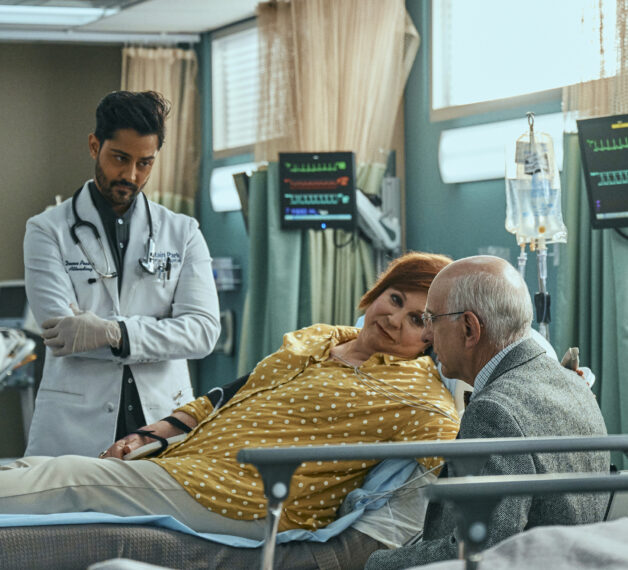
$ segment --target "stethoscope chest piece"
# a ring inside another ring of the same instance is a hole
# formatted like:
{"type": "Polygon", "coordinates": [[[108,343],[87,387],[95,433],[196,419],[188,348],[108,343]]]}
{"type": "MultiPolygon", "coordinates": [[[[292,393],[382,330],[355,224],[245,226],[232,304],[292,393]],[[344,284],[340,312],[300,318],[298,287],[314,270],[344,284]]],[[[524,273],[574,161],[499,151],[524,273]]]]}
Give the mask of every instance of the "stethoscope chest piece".
{"type": "Polygon", "coordinates": [[[151,228],[151,234],[147,242],[146,247],[145,255],[143,259],[142,258],[138,259],[139,264],[142,269],[147,273],[151,275],[155,274],[157,270],[155,264],[155,251],[156,249],[154,240],[152,236],[152,226],[151,228]]]}

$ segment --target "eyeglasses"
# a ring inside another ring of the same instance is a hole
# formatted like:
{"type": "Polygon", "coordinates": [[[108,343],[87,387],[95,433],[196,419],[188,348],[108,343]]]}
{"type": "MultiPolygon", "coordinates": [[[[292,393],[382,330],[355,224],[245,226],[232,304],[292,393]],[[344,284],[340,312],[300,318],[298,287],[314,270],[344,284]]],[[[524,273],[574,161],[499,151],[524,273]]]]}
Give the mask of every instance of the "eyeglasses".
{"type": "Polygon", "coordinates": [[[424,326],[433,324],[435,320],[441,317],[449,316],[462,315],[467,311],[461,311],[459,312],[454,312],[442,314],[434,315],[426,312],[422,313],[421,318],[423,322],[424,326]]]}

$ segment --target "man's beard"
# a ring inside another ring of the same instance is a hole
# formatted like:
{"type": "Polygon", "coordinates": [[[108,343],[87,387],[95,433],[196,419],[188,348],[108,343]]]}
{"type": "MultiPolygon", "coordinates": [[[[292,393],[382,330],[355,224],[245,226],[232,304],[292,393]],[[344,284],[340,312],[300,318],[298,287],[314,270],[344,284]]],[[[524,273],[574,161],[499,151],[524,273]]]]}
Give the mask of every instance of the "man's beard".
{"type": "Polygon", "coordinates": [[[119,180],[108,180],[105,175],[97,158],[95,168],[95,180],[99,190],[112,207],[126,206],[127,208],[132,204],[140,189],[138,186],[123,179],[119,180]],[[121,186],[128,189],[129,193],[125,195],[119,194],[116,188],[121,186]]]}

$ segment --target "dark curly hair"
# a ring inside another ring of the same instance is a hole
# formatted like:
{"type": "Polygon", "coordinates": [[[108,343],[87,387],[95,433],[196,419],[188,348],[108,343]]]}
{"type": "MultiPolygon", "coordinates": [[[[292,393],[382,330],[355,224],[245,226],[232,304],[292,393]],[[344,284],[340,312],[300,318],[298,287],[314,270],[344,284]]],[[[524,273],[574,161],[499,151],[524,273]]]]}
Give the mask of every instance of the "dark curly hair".
{"type": "Polygon", "coordinates": [[[127,91],[115,91],[105,96],[100,102],[96,111],[96,127],[94,134],[101,144],[105,141],[113,138],[116,131],[122,129],[133,129],[143,136],[155,134],[158,138],[158,150],[162,146],[165,136],[165,121],[170,111],[170,103],[159,93],[152,91],[135,92],[127,91]]]}

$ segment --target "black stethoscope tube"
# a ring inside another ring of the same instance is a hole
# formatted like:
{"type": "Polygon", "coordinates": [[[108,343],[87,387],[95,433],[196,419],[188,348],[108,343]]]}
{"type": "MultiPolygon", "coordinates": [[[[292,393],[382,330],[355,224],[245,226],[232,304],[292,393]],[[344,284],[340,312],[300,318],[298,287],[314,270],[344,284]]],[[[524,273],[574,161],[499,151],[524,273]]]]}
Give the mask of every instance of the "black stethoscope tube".
{"type": "MultiPolygon", "coordinates": [[[[117,272],[111,270],[110,262],[99,232],[96,226],[92,223],[84,220],[79,216],[76,205],[78,196],[82,189],[80,187],[74,194],[72,198],[72,208],[75,222],[70,228],[70,234],[74,242],[79,247],[98,276],[103,279],[114,278],[118,276],[117,272]],[[81,241],[77,234],[77,230],[82,227],[89,229],[93,234],[99,245],[106,263],[106,268],[105,272],[100,271],[96,266],[94,262],[83,246],[81,241]]],[[[144,259],[139,259],[139,264],[145,272],[152,275],[156,273],[155,262],[155,245],[153,235],[153,228],[152,217],[146,196],[142,192],[148,218],[149,236],[146,246],[146,251],[144,259]]],[[[92,278],[87,281],[94,284],[98,279],[92,278]]]]}

